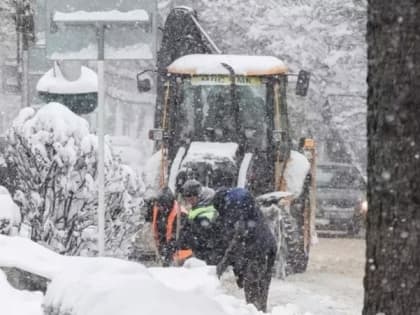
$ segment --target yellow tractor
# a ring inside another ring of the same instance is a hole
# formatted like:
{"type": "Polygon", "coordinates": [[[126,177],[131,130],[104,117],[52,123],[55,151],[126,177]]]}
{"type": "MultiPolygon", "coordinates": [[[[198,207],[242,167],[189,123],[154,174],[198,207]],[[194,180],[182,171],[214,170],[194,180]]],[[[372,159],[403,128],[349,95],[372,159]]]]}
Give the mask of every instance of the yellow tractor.
{"type": "MultiPolygon", "coordinates": [[[[279,247],[276,272],[279,276],[305,270],[308,261],[314,205],[313,175],[315,156],[315,147],[312,139],[302,139],[297,149],[293,150],[288,116],[287,91],[289,76],[297,77],[296,94],[305,96],[308,89],[310,74],[304,70],[292,75],[283,61],[273,56],[252,56],[220,54],[209,44],[208,35],[197,31],[194,35],[199,44],[191,45],[191,35],[188,44],[196,50],[202,48],[204,53],[181,54],[189,49],[177,51],[178,56],[171,62],[159,62],[170,58],[163,56],[171,46],[164,38],[163,47],[158,55],[158,93],[155,115],[155,128],[150,130],[149,137],[156,142],[155,158],[159,166],[155,186],[170,186],[176,193],[187,179],[195,178],[205,185],[216,189],[223,186],[232,187],[245,187],[253,193],[271,225],[278,239],[279,247]]],[[[197,20],[193,12],[179,7],[175,13],[183,21],[197,20]]],[[[139,91],[146,91],[151,85],[139,73],[138,80],[139,91]]],[[[168,21],[164,30],[170,31],[168,21]]],[[[179,44],[182,38],[177,41],[178,47],[186,47],[179,44]]]]}

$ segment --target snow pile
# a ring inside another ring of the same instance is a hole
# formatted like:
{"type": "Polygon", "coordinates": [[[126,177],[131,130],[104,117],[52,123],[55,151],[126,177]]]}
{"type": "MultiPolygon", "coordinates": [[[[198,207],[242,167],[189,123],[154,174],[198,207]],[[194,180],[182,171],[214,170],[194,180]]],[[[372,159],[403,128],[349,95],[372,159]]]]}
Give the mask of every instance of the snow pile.
{"type": "MultiPolygon", "coordinates": [[[[140,264],[113,258],[73,257],[59,255],[27,239],[0,235],[0,266],[16,267],[51,279],[43,304],[45,314],[88,315],[131,315],[135,314],[150,315],[161,315],[166,314],[181,315],[256,315],[260,314],[253,305],[248,305],[242,300],[227,295],[222,288],[215,274],[215,267],[209,267],[199,260],[193,259],[187,261],[185,267],[153,268],[147,268],[140,264]]],[[[283,307],[276,307],[272,312],[276,315],[293,315],[297,314],[289,311],[290,306],[283,307]]],[[[0,276],[0,297],[3,302],[4,293],[1,289],[2,280],[0,276]]],[[[38,309],[36,304],[33,309],[38,309]]]]}
{"type": "MultiPolygon", "coordinates": [[[[95,315],[130,315],[140,313],[144,315],[169,314],[175,314],[176,310],[185,315],[195,315],[199,313],[205,315],[221,315],[226,314],[218,303],[207,295],[198,291],[189,291],[184,292],[170,287],[155,278],[153,274],[140,264],[109,258],[87,258],[75,269],[66,271],[53,279],[48,289],[44,302],[46,314],[67,314],[80,315],[84,314],[95,315]]],[[[178,285],[189,281],[184,279],[178,285]]],[[[154,271],[159,274],[159,269],[154,271]]]]}
{"type": "Polygon", "coordinates": [[[0,186],[0,206],[1,204],[0,213],[0,234],[15,234],[15,231],[18,227],[21,221],[21,216],[19,208],[14,202],[11,197],[8,191],[4,186],[0,186]]]}
{"type": "Polygon", "coordinates": [[[182,158],[184,157],[185,153],[185,147],[180,147],[172,163],[170,170],[168,182],[168,186],[171,190],[175,192],[176,190],[176,177],[178,173],[178,171],[182,162],[182,158]]]}
{"type": "Polygon", "coordinates": [[[146,192],[145,197],[152,197],[156,192],[156,190],[159,186],[160,172],[161,168],[162,156],[162,150],[160,149],[153,154],[147,161],[142,175],[146,188],[146,192]]]}
{"type": "MultiPolygon", "coordinates": [[[[66,107],[57,103],[50,103],[40,108],[37,112],[31,108],[22,109],[8,133],[8,141],[11,148],[8,152],[9,158],[17,169],[17,187],[14,199],[20,202],[24,223],[33,228],[31,234],[33,240],[41,240],[60,253],[91,255],[95,253],[96,244],[97,200],[98,189],[97,176],[97,158],[98,140],[96,135],[90,133],[88,122],[72,112],[66,107]]],[[[135,233],[140,216],[142,184],[139,178],[131,168],[121,163],[113,153],[110,145],[106,140],[105,153],[105,194],[107,209],[107,246],[116,255],[127,256],[130,236],[135,233]]]]}
{"type": "Polygon", "coordinates": [[[290,157],[287,163],[286,169],[284,174],[286,181],[287,191],[292,193],[296,198],[301,194],[305,180],[306,176],[310,169],[310,164],[307,158],[302,154],[296,151],[291,150],[290,157]]]}
{"type": "Polygon", "coordinates": [[[36,292],[22,291],[14,289],[7,281],[6,276],[2,270],[0,270],[0,290],[1,310],[1,314],[10,315],[43,315],[41,304],[42,302],[43,296],[41,292],[36,292]]]}

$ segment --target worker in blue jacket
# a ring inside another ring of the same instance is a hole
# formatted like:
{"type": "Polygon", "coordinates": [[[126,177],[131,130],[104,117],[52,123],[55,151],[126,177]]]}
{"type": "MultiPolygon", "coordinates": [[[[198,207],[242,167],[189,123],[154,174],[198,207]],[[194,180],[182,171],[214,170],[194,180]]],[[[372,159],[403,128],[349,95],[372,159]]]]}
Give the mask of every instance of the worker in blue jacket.
{"type": "Polygon", "coordinates": [[[224,247],[224,253],[218,263],[217,268],[217,275],[220,277],[228,266],[232,266],[237,279],[237,283],[240,288],[244,288],[246,301],[255,305],[257,309],[266,312],[268,295],[276,253],[276,242],[274,236],[266,222],[260,209],[255,203],[254,199],[248,190],[241,188],[233,188],[231,189],[223,189],[216,193],[214,200],[214,205],[218,213],[216,224],[220,238],[218,247],[224,247]]]}

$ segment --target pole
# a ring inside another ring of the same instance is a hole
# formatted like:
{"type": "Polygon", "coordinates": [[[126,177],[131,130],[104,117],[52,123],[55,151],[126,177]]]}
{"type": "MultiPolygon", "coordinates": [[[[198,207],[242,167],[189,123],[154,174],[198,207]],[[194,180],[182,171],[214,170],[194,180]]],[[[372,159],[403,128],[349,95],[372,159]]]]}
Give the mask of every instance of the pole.
{"type": "Polygon", "coordinates": [[[104,82],[104,26],[100,25],[98,32],[98,60],[97,64],[98,76],[98,252],[99,256],[104,256],[105,252],[105,172],[105,164],[104,122],[105,93],[104,82]]]}
{"type": "MultiPolygon", "coordinates": [[[[29,57],[27,43],[26,44],[24,43],[24,45],[22,53],[22,107],[26,107],[30,106],[29,97],[29,57]]],[[[26,35],[23,35],[24,39],[24,42],[28,39],[25,39],[26,35]]]]}

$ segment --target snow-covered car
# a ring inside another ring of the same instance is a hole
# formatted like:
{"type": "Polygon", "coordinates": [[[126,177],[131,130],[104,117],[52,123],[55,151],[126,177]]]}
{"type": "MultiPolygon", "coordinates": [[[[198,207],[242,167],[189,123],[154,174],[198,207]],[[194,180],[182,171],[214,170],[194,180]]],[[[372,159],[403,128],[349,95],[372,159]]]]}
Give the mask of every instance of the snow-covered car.
{"type": "Polygon", "coordinates": [[[351,235],[355,235],[359,233],[364,224],[364,220],[367,209],[366,194],[366,183],[362,175],[356,167],[350,164],[334,163],[317,164],[316,180],[317,188],[316,226],[318,233],[325,233],[337,232],[351,235]]]}
{"type": "Polygon", "coordinates": [[[4,234],[9,235],[17,234],[18,228],[21,222],[21,216],[19,207],[15,204],[8,190],[4,187],[0,185],[0,234],[4,234]]]}

